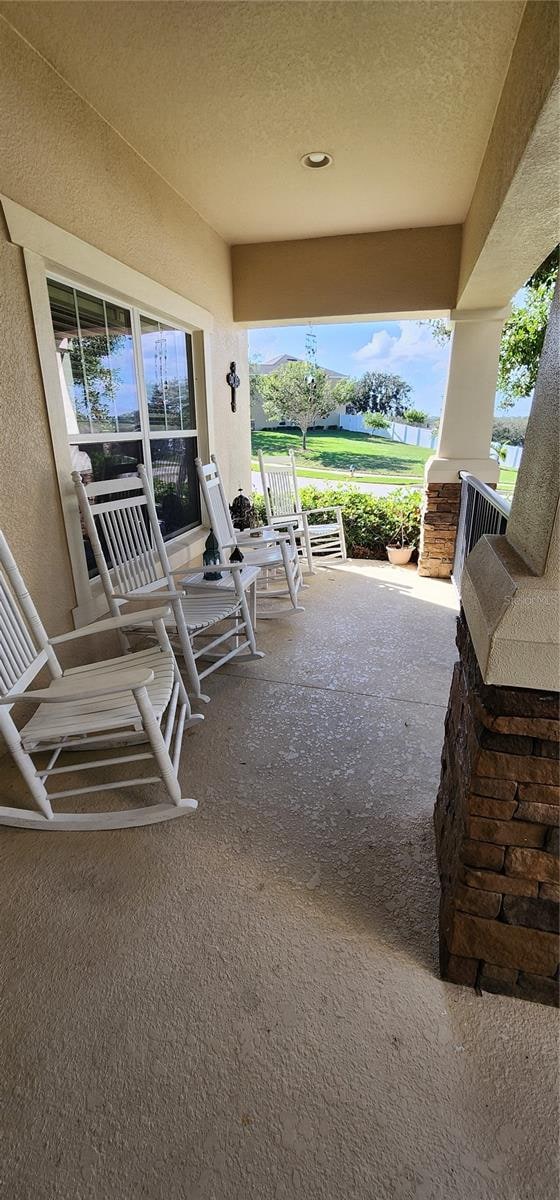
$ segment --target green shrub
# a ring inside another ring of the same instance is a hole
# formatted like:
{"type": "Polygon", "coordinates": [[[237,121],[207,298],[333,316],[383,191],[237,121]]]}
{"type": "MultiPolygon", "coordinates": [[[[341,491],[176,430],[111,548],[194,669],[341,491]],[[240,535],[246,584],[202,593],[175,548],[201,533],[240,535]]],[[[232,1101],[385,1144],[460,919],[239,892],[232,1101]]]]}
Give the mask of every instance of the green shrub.
{"type": "Polygon", "coordinates": [[[424,426],[426,425],[428,414],[422,410],[410,407],[404,413],[403,420],[408,424],[424,426]]]}
{"type": "MultiPolygon", "coordinates": [[[[385,548],[395,537],[402,523],[408,544],[417,547],[419,542],[421,497],[420,492],[405,488],[397,489],[386,497],[379,497],[361,492],[351,485],[346,484],[323,490],[311,485],[300,488],[300,497],[303,509],[320,509],[320,505],[341,505],[348,553],[352,557],[386,558],[385,548]]],[[[253,494],[253,502],[260,518],[266,521],[263,495],[253,494]]],[[[332,513],[323,514],[319,512],[310,517],[311,523],[321,523],[324,519],[332,520],[332,513]]]]}
{"type": "Polygon", "coordinates": [[[390,429],[390,421],[383,414],[375,412],[366,412],[363,417],[364,424],[371,429],[390,429]]]}
{"type": "Polygon", "coordinates": [[[251,499],[253,507],[260,522],[266,523],[266,512],[264,498],[262,494],[253,491],[251,499]]]}

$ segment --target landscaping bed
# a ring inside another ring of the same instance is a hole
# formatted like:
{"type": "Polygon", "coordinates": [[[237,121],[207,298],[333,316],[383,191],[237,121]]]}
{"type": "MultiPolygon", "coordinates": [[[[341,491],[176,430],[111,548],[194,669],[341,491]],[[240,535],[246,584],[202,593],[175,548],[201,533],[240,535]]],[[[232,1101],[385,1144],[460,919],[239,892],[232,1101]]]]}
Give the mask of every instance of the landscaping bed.
{"type": "MultiPolygon", "coordinates": [[[[319,509],[329,505],[341,505],[348,553],[350,557],[386,559],[386,548],[395,536],[395,532],[402,520],[408,544],[417,548],[420,532],[421,491],[401,488],[386,497],[378,497],[360,492],[351,485],[344,485],[325,490],[306,485],[299,490],[303,510],[319,509]]],[[[259,518],[265,521],[264,498],[254,493],[253,502],[259,518]]],[[[325,519],[320,511],[310,518],[310,523],[320,523],[325,519]]],[[[332,519],[332,514],[327,514],[327,519],[332,519]]]]}

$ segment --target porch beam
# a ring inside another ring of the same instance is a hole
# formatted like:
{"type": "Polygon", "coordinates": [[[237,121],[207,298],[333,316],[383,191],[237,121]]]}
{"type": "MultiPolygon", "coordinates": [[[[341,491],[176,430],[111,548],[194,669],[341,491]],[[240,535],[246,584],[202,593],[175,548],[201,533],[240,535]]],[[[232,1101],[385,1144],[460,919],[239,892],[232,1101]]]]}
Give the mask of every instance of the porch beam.
{"type": "Polygon", "coordinates": [[[461,247],[461,226],[452,225],[232,246],[231,250],[233,289],[234,319],[249,326],[278,322],[295,323],[309,320],[379,319],[381,314],[404,317],[446,314],[455,306],[461,247]]]}

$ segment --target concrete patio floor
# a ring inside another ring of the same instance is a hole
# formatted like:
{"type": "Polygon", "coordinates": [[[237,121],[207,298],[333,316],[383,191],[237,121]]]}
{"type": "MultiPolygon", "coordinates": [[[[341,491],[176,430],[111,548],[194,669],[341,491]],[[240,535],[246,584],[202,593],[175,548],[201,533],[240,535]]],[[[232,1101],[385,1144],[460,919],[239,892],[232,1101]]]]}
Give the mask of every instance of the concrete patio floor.
{"type": "MultiPolygon", "coordinates": [[[[454,647],[455,597],[451,584],[419,578],[413,568],[354,562],[320,571],[304,595],[305,613],[258,626],[263,661],[232,666],[212,678],[205,723],[184,739],[183,792],[201,802],[196,816],[155,827],[109,833],[56,834],[0,829],[0,927],[3,946],[0,1193],[13,1200],[492,1200],[553,1200],[556,1196],[557,1015],[551,1009],[443,984],[437,974],[438,887],[431,822],[454,647]]],[[[5,785],[11,793],[18,785],[9,769],[5,785]]]]}

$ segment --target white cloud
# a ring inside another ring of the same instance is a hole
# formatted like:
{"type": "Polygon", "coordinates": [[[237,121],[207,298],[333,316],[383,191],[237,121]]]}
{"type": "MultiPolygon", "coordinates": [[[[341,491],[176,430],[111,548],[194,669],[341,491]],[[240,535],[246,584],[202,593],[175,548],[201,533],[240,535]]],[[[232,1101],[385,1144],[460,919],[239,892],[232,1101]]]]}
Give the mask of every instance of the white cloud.
{"type": "Polygon", "coordinates": [[[353,353],[353,358],[363,366],[369,366],[381,371],[394,373],[408,366],[423,363],[437,369],[445,366],[448,355],[448,347],[439,345],[433,337],[430,328],[414,321],[398,322],[398,332],[395,337],[383,329],[373,333],[369,341],[353,353]]]}

